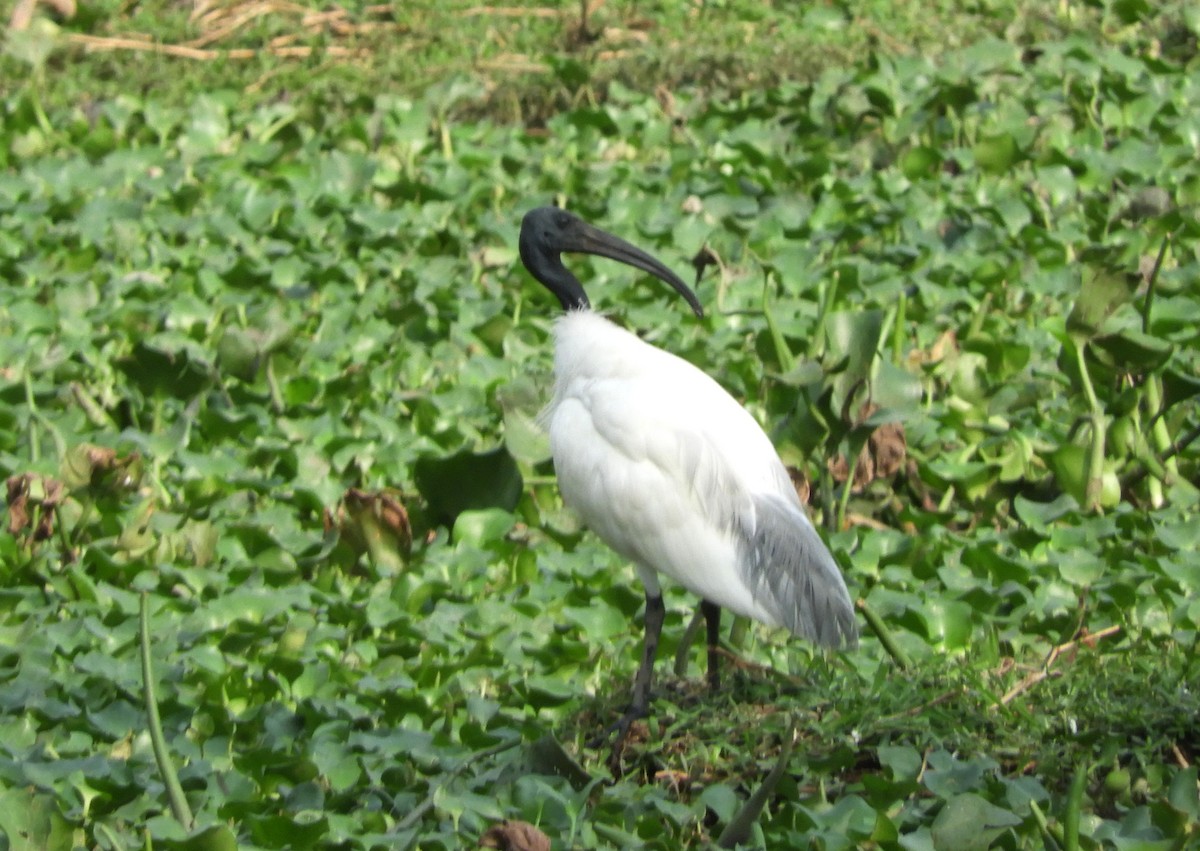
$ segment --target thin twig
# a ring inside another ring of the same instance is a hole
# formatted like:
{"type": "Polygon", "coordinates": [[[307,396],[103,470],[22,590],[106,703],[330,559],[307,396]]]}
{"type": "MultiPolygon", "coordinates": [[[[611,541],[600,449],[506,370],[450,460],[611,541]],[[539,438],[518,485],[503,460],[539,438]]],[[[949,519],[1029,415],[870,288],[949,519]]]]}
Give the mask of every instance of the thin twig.
{"type": "Polygon", "coordinates": [[[500,17],[539,17],[543,18],[558,17],[561,13],[555,8],[533,8],[490,6],[475,6],[455,13],[461,17],[491,16],[500,17]]]}
{"type": "Polygon", "coordinates": [[[849,512],[846,516],[846,521],[847,527],[862,526],[879,531],[890,531],[891,527],[885,523],[869,516],[853,512],[849,512]]]}
{"type": "Polygon", "coordinates": [[[1063,654],[1073,651],[1081,645],[1094,647],[1098,641],[1120,631],[1120,625],[1113,625],[1094,633],[1090,633],[1077,639],[1072,640],[1052,648],[1041,668],[1030,673],[1008,691],[1001,699],[1001,705],[1007,705],[1018,696],[1033,686],[1050,676],[1052,667],[1063,654]]]}
{"type": "Polygon", "coordinates": [[[364,52],[336,45],[321,47],[297,46],[263,50],[259,49],[235,48],[224,50],[191,48],[184,45],[166,44],[143,41],[131,38],[100,37],[77,33],[67,33],[67,40],[91,50],[128,50],[202,61],[212,61],[220,59],[253,59],[265,52],[280,57],[302,58],[317,54],[344,57],[362,56],[364,52]]]}
{"type": "Polygon", "coordinates": [[[912,707],[901,712],[885,716],[880,719],[881,722],[885,722],[923,714],[927,710],[933,707],[946,702],[963,693],[964,689],[960,687],[949,690],[926,702],[918,706],[912,707]]]}

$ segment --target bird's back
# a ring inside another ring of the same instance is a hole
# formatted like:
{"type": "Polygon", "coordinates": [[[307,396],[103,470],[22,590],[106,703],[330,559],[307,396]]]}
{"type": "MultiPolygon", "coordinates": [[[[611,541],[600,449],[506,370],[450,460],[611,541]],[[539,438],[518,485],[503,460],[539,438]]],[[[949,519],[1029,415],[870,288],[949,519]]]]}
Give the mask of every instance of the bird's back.
{"type": "Polygon", "coordinates": [[[838,568],[806,515],[774,447],[751,415],[708,376],[682,359],[649,345],[590,311],[570,311],[556,322],[555,395],[545,415],[563,500],[614,550],[638,564],[644,579],[654,571],[665,573],[701,597],[733,611],[831,646],[855,640],[855,627],[850,598],[838,568]]]}

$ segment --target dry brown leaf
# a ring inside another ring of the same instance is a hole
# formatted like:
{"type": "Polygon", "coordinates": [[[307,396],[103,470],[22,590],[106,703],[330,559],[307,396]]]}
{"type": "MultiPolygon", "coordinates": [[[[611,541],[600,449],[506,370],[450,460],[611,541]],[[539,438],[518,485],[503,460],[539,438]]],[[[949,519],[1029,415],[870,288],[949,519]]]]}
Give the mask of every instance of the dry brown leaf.
{"type": "Polygon", "coordinates": [[[15,537],[29,526],[28,491],[31,474],[22,474],[9,477],[6,481],[6,503],[8,507],[8,532],[15,537]]]}
{"type": "Polygon", "coordinates": [[[500,849],[500,851],[550,851],[551,845],[549,837],[535,826],[523,821],[511,820],[492,826],[481,837],[478,847],[500,849]]]}
{"type": "MultiPolygon", "coordinates": [[[[876,427],[869,437],[856,462],[852,487],[854,492],[860,492],[875,480],[889,478],[905,467],[907,459],[906,437],[902,423],[892,422],[876,427]]],[[[844,456],[840,455],[828,461],[828,469],[836,482],[845,482],[850,475],[848,463],[844,456]]],[[[867,402],[860,411],[857,422],[861,424],[876,412],[877,406],[867,402]]]]}

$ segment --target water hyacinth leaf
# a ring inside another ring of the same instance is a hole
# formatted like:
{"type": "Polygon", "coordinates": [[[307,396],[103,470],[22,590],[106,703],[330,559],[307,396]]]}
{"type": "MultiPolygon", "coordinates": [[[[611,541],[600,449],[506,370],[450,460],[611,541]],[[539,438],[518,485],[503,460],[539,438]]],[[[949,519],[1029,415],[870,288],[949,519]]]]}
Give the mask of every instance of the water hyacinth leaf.
{"type": "Polygon", "coordinates": [[[329,822],[325,816],[309,812],[301,812],[294,816],[278,815],[253,816],[245,819],[250,835],[256,843],[268,847],[281,847],[285,845],[297,849],[312,849],[329,832],[329,822]]]}
{"type": "Polygon", "coordinates": [[[159,841],[163,847],[177,851],[236,851],[239,847],[237,837],[227,824],[215,824],[197,829],[184,839],[175,839],[165,838],[159,841]]]}
{"type": "Polygon", "coordinates": [[[0,835],[6,838],[8,847],[16,851],[67,851],[75,845],[72,829],[61,813],[53,797],[30,788],[10,788],[0,793],[0,835]]]}
{"type": "Polygon", "coordinates": [[[257,335],[247,329],[230,327],[221,335],[217,348],[217,364],[225,374],[246,381],[254,380],[262,363],[263,353],[261,342],[257,335]]]}
{"type": "Polygon", "coordinates": [[[1176,772],[1170,784],[1168,794],[1168,799],[1172,806],[1191,820],[1193,824],[1200,821],[1200,797],[1196,794],[1198,774],[1200,770],[1195,765],[1176,772]]]}
{"type": "Polygon", "coordinates": [[[523,488],[523,478],[513,457],[506,448],[500,447],[484,453],[476,453],[464,450],[447,457],[424,457],[417,460],[414,466],[414,477],[418,488],[436,522],[451,526],[461,512],[475,509],[498,508],[510,513],[514,510],[523,488]]]}
{"type": "Polygon", "coordinates": [[[976,165],[985,172],[992,174],[1002,174],[1009,171],[1018,161],[1021,155],[1019,146],[1013,135],[1007,132],[980,138],[973,147],[973,154],[976,165]]]}
{"type": "MultiPolygon", "coordinates": [[[[923,396],[923,384],[918,376],[887,361],[883,361],[879,364],[871,395],[872,403],[889,412],[890,422],[899,419],[901,413],[912,413],[918,408],[923,396]]],[[[875,424],[881,424],[880,420],[874,417],[870,421],[875,424]]]]}
{"type": "Polygon", "coordinates": [[[834,410],[840,410],[861,392],[866,399],[866,391],[876,353],[880,344],[883,328],[884,312],[880,310],[856,311],[838,311],[830,314],[826,321],[827,357],[830,361],[845,364],[834,378],[834,410]]]}
{"type": "Polygon", "coordinates": [[[504,413],[504,438],[506,447],[515,459],[529,465],[537,465],[551,458],[549,438],[544,428],[538,423],[537,418],[545,402],[545,395],[533,380],[526,377],[519,377],[498,389],[496,397],[504,413]]]}
{"type": "Polygon", "coordinates": [[[882,766],[890,770],[894,780],[916,780],[920,775],[923,763],[921,755],[914,748],[907,746],[880,746],[877,750],[877,754],[882,766]]]}
{"type": "Polygon", "coordinates": [[[210,380],[211,368],[202,358],[197,358],[188,345],[178,347],[138,341],[130,354],[118,360],[117,365],[148,397],[163,394],[181,398],[191,398],[201,391],[210,380]]]}
{"type": "Polygon", "coordinates": [[[977,794],[965,793],[949,799],[934,821],[932,828],[934,847],[940,851],[986,851],[1000,834],[1007,829],[1022,824],[1022,819],[1009,810],[996,806],[977,794]]]}
{"type": "Polygon", "coordinates": [[[935,149],[925,146],[917,146],[907,150],[900,158],[900,167],[905,176],[912,180],[916,180],[934,175],[942,166],[942,157],[935,149]]]}
{"type": "Polygon", "coordinates": [[[825,371],[821,364],[815,361],[798,361],[792,369],[777,378],[780,382],[790,387],[809,387],[820,384],[825,376],[825,371]]]}
{"type": "Polygon", "coordinates": [[[1093,270],[1086,274],[1079,293],[1067,320],[1067,331],[1079,339],[1088,340],[1099,334],[1106,319],[1119,307],[1132,299],[1136,291],[1138,281],[1136,277],[1119,271],[1093,270]]]}
{"type": "Polygon", "coordinates": [[[997,765],[989,759],[983,758],[966,760],[944,751],[936,751],[929,755],[927,770],[924,777],[925,786],[937,796],[948,801],[957,796],[983,787],[994,773],[997,765]]]}
{"type": "Polygon", "coordinates": [[[563,777],[577,790],[585,789],[594,782],[594,778],[569,754],[552,734],[546,734],[528,745],[526,749],[525,756],[530,769],[535,772],[541,774],[563,777]]]}
{"type": "Polygon", "coordinates": [[[1167,409],[1181,402],[1190,400],[1200,395],[1200,378],[1177,370],[1169,366],[1162,374],[1163,382],[1163,408],[1167,409]]]}
{"type": "Polygon", "coordinates": [[[1174,205],[1170,193],[1160,187],[1153,186],[1141,188],[1133,193],[1123,214],[1135,221],[1156,218],[1170,212],[1174,205]]]}
{"type": "Polygon", "coordinates": [[[3,54],[27,65],[34,74],[40,74],[48,58],[61,40],[60,28],[52,21],[42,16],[37,16],[22,31],[20,37],[6,38],[3,45],[3,54]]]}
{"type": "Polygon", "coordinates": [[[1072,552],[1063,553],[1058,560],[1058,570],[1063,579],[1073,584],[1085,586],[1093,584],[1103,576],[1107,566],[1104,561],[1092,553],[1077,550],[1072,552]]]}
{"type": "Polygon", "coordinates": [[[741,804],[741,800],[735,792],[725,784],[716,784],[705,788],[699,797],[698,801],[713,812],[719,821],[727,823],[734,815],[741,804]]]}
{"type": "Polygon", "coordinates": [[[1137,23],[1146,19],[1150,16],[1152,10],[1147,0],[1113,0],[1109,7],[1122,23],[1128,25],[1137,23]]]}
{"type": "Polygon", "coordinates": [[[1195,524],[1189,521],[1170,521],[1161,523],[1156,530],[1156,536],[1161,543],[1172,550],[1181,551],[1194,551],[1200,548],[1200,524],[1195,524]]]}
{"type": "Polygon", "coordinates": [[[972,632],[972,625],[974,610],[967,602],[946,600],[932,602],[922,607],[919,612],[926,629],[927,638],[935,644],[948,650],[960,649],[969,645],[972,632]]]}
{"type": "Polygon", "coordinates": [[[1089,353],[1110,368],[1125,374],[1142,374],[1157,370],[1171,358],[1175,348],[1171,343],[1134,329],[1124,329],[1118,333],[1101,335],[1093,338],[1089,353]]]}
{"type": "Polygon", "coordinates": [[[458,514],[454,522],[452,535],[455,541],[480,547],[487,546],[503,539],[513,527],[515,517],[508,511],[497,508],[465,510],[458,514]]]}

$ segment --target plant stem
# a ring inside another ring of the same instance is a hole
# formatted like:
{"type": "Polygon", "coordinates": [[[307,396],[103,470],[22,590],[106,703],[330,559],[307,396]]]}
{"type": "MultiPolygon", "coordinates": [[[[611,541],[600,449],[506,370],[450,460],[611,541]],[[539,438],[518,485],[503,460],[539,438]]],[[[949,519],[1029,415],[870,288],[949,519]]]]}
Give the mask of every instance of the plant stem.
{"type": "Polygon", "coordinates": [[[911,661],[905,652],[898,645],[884,623],[882,619],[864,599],[859,599],[856,603],[856,607],[862,612],[869,626],[879,639],[881,643],[899,667],[906,670],[912,667],[911,661]]]}
{"type": "Polygon", "coordinates": [[[37,425],[38,420],[36,404],[28,364],[26,364],[23,377],[26,402],[29,412],[28,428],[29,432],[30,460],[35,465],[40,459],[41,454],[40,447],[40,440],[37,425]]]}
{"type": "Polygon", "coordinates": [[[750,840],[753,829],[765,805],[773,794],[788,765],[797,737],[796,725],[793,723],[790,734],[781,751],[778,759],[771,771],[742,807],[734,816],[718,838],[717,848],[733,848],[750,840]]]}
{"type": "Polygon", "coordinates": [[[1169,245],[1173,234],[1168,232],[1164,237],[1155,261],[1155,265],[1147,283],[1147,292],[1142,308],[1142,332],[1149,334],[1150,315],[1159,274],[1169,245]]]}
{"type": "Polygon", "coordinates": [[[265,375],[268,386],[272,409],[277,414],[283,414],[286,410],[286,404],[273,368],[273,358],[270,353],[266,356],[265,375]]]}
{"type": "Polygon", "coordinates": [[[1064,835],[1063,840],[1064,851],[1079,851],[1079,833],[1082,802],[1088,775],[1087,768],[1080,764],[1076,769],[1073,777],[1063,818],[1064,835]]]}
{"type": "Polygon", "coordinates": [[[675,655],[673,673],[678,677],[684,677],[687,671],[689,653],[703,619],[703,615],[701,609],[697,607],[681,639],[675,655]]]}
{"type": "Polygon", "coordinates": [[[1172,444],[1166,424],[1164,420],[1162,384],[1161,375],[1148,375],[1145,382],[1145,397],[1149,414],[1152,418],[1151,433],[1154,443],[1154,449],[1161,455],[1168,477],[1178,477],[1179,473],[1177,464],[1174,458],[1174,453],[1168,454],[1172,444]]]}
{"type": "Polygon", "coordinates": [[[907,291],[901,290],[897,306],[895,322],[892,328],[892,364],[900,364],[903,356],[904,328],[906,323],[907,291]]]}
{"type": "Polygon", "coordinates": [[[837,515],[837,530],[844,529],[846,524],[846,516],[848,509],[848,504],[853,491],[854,477],[857,466],[857,462],[861,453],[861,447],[852,457],[849,470],[846,481],[844,482],[840,500],[839,501],[837,515]]]}
{"type": "Polygon", "coordinates": [[[155,693],[151,662],[148,620],[148,593],[143,591],[140,596],[139,619],[141,659],[143,679],[143,691],[149,725],[149,729],[154,755],[167,792],[173,815],[187,831],[192,829],[193,817],[167,750],[160,719],[155,693]]]}
{"type": "Polygon", "coordinates": [[[1107,423],[1105,414],[1095,393],[1088,370],[1084,353],[1085,341],[1072,338],[1081,379],[1090,410],[1091,432],[1091,449],[1087,471],[1085,498],[1085,510],[1094,511],[1099,507],[1101,494],[1107,423]]]}
{"type": "Polygon", "coordinates": [[[769,273],[765,276],[762,298],[762,309],[780,366],[781,372],[785,374],[791,372],[795,366],[795,358],[787,344],[779,327],[775,320],[769,301],[770,292],[774,277],[769,273]]]}

